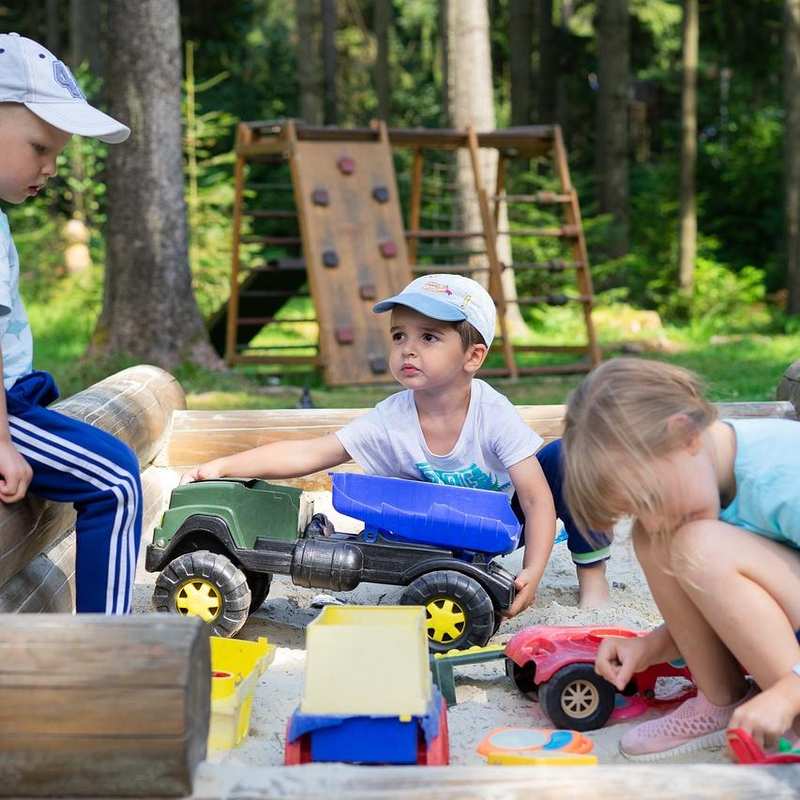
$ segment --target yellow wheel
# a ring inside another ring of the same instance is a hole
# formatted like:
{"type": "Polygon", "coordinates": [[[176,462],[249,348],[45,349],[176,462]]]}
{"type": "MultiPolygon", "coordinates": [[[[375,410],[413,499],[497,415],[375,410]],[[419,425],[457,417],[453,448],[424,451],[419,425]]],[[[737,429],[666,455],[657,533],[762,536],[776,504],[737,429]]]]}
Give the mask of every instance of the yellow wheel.
{"type": "Polygon", "coordinates": [[[198,617],[211,626],[211,631],[214,635],[233,636],[246,621],[252,601],[251,591],[245,575],[229,558],[224,555],[202,550],[181,555],[171,561],[158,576],[153,596],[153,603],[156,610],[198,617]]]}
{"type": "Polygon", "coordinates": [[[445,652],[451,649],[460,649],[476,645],[485,646],[493,632],[495,625],[495,612],[489,595],[477,580],[465,574],[451,570],[438,570],[419,576],[407,586],[401,598],[401,604],[423,606],[426,611],[426,623],[429,647],[433,652],[445,652]]]}
{"type": "Polygon", "coordinates": [[[204,578],[192,578],[179,585],[174,594],[175,609],[180,614],[200,617],[204,622],[210,623],[216,620],[221,611],[223,603],[222,595],[215,585],[204,578]]]}
{"type": "Polygon", "coordinates": [[[426,606],[427,633],[430,640],[439,643],[449,643],[461,637],[466,624],[466,616],[461,606],[451,598],[443,597],[430,601],[426,606]]]}

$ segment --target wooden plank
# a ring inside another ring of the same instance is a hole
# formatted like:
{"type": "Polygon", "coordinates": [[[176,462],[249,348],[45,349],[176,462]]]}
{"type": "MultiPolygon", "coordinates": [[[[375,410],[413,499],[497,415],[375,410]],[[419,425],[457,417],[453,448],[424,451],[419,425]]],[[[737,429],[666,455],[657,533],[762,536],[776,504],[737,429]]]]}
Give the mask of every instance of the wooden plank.
{"type": "Polygon", "coordinates": [[[387,359],[391,343],[388,320],[372,313],[372,304],[399,291],[412,280],[406,248],[391,149],[381,130],[368,141],[335,140],[331,141],[303,140],[297,127],[298,140],[293,139],[295,127],[289,124],[287,129],[291,144],[291,165],[305,261],[319,327],[319,352],[327,383],[331,385],[371,383],[384,378],[371,372],[370,364],[373,359],[387,359]],[[312,193],[318,189],[328,190],[329,204],[322,206],[312,203],[312,193]],[[378,187],[385,187],[388,192],[388,202],[378,202],[371,193],[378,187]],[[351,174],[344,174],[339,167],[342,159],[350,159],[355,167],[351,174]],[[394,256],[384,257],[379,247],[390,241],[396,249],[394,256]],[[336,266],[324,266],[324,254],[331,251],[337,255],[336,266]],[[345,329],[353,335],[343,342],[336,332],[345,329]]]}
{"type": "MultiPolygon", "coordinates": [[[[478,134],[479,147],[493,147],[506,150],[514,150],[527,157],[547,154],[552,150],[554,125],[533,125],[482,132],[478,134]]],[[[467,134],[465,130],[456,129],[388,128],[388,136],[392,147],[418,147],[450,150],[467,147],[467,134]]],[[[281,152],[284,148],[283,133],[289,123],[274,123],[245,122],[240,124],[246,126],[258,135],[251,141],[237,143],[236,152],[247,157],[281,152]]],[[[375,142],[376,133],[374,128],[358,128],[344,129],[332,127],[318,127],[296,124],[297,140],[321,142],[375,142]]]]}
{"type": "Polygon", "coordinates": [[[270,800],[275,797],[284,800],[327,800],[334,798],[357,800],[554,800],[678,800],[685,798],[696,800],[792,800],[800,796],[800,770],[795,766],[747,767],[723,764],[619,765],[578,768],[466,766],[450,767],[362,767],[333,764],[312,764],[301,767],[233,767],[203,764],[198,773],[198,789],[192,800],[270,800]]]}
{"type": "Polygon", "coordinates": [[[3,635],[0,645],[0,797],[41,796],[107,797],[180,796],[191,793],[194,770],[205,756],[210,705],[210,656],[207,629],[199,619],[157,614],[121,617],[98,615],[48,615],[26,616],[0,615],[3,635]]]}
{"type": "MultiPolygon", "coordinates": [[[[181,469],[200,462],[271,442],[285,440],[300,440],[328,434],[336,431],[352,420],[366,413],[369,409],[280,409],[282,410],[217,411],[177,411],[174,416],[171,436],[168,444],[155,460],[154,465],[181,469]]],[[[523,420],[548,442],[562,434],[565,405],[540,405],[536,406],[516,406],[523,420]]],[[[773,417],[796,419],[792,404],[786,401],[757,403],[726,403],[718,405],[721,416],[738,418],[751,417],[773,417]]],[[[309,489],[330,488],[326,472],[311,476],[283,482],[309,489]]],[[[358,471],[353,463],[338,468],[343,471],[358,471]]]]}

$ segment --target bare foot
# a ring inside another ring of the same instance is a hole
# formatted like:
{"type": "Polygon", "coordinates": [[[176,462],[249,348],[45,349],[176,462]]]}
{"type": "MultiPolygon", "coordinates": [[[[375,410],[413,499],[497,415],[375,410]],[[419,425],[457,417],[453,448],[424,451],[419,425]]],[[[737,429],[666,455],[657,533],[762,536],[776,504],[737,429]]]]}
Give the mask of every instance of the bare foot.
{"type": "Polygon", "coordinates": [[[605,606],[609,600],[609,588],[606,576],[605,561],[595,565],[586,567],[580,567],[576,569],[579,587],[579,608],[585,609],[592,608],[599,608],[605,606]]]}

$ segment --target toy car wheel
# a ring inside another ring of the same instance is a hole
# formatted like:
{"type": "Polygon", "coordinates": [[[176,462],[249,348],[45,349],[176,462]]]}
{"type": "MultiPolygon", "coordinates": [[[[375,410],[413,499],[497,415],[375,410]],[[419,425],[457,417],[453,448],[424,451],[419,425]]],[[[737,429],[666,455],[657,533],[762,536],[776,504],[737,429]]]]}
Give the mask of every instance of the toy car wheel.
{"type": "Polygon", "coordinates": [[[615,690],[612,684],[596,674],[591,664],[571,664],[558,671],[546,682],[539,685],[538,696],[539,702],[555,727],[574,730],[581,732],[597,729],[606,723],[614,708],[615,690]]]}
{"type": "Polygon", "coordinates": [[[246,621],[251,603],[251,593],[245,574],[225,556],[207,551],[197,551],[179,556],[169,563],[157,578],[153,598],[155,610],[199,617],[209,624],[214,635],[232,637],[246,621]]]}
{"type": "Polygon", "coordinates": [[[268,573],[258,573],[247,570],[245,572],[246,579],[251,592],[251,601],[248,613],[252,614],[262,606],[268,595],[270,590],[272,576],[268,573]]]}
{"type": "Polygon", "coordinates": [[[448,569],[429,573],[418,577],[407,586],[400,599],[401,604],[425,606],[426,612],[426,624],[430,650],[434,652],[445,652],[453,648],[460,649],[475,645],[484,646],[494,631],[495,615],[491,599],[483,587],[474,578],[448,569]]]}
{"type": "Polygon", "coordinates": [[[506,670],[506,674],[512,679],[519,690],[525,694],[536,694],[538,691],[538,686],[535,679],[536,669],[536,663],[532,660],[521,666],[517,664],[508,657],[505,662],[506,670]]]}

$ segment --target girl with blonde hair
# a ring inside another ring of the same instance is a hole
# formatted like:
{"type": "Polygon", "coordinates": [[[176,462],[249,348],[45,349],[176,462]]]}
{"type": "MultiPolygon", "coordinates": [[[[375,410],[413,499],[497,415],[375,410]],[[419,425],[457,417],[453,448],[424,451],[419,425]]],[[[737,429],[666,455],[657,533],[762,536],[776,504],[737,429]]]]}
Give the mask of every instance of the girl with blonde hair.
{"type": "Polygon", "coordinates": [[[569,398],[564,439],[566,497],[576,523],[583,530],[609,530],[622,518],[633,520],[633,545],[665,624],[638,639],[605,638],[597,655],[595,670],[622,691],[635,673],[653,664],[683,657],[691,670],[699,692],[668,715],[637,725],[623,736],[619,748],[628,758],[652,761],[724,743],[726,727],[742,727],[763,746],[771,746],[791,727],[800,711],[800,501],[800,422],[782,419],[718,419],[715,408],[705,399],[698,377],[684,369],[640,359],[622,358],[608,361],[593,371],[569,398]],[[742,667],[764,691],[759,695],[745,677],[742,667]]]}

